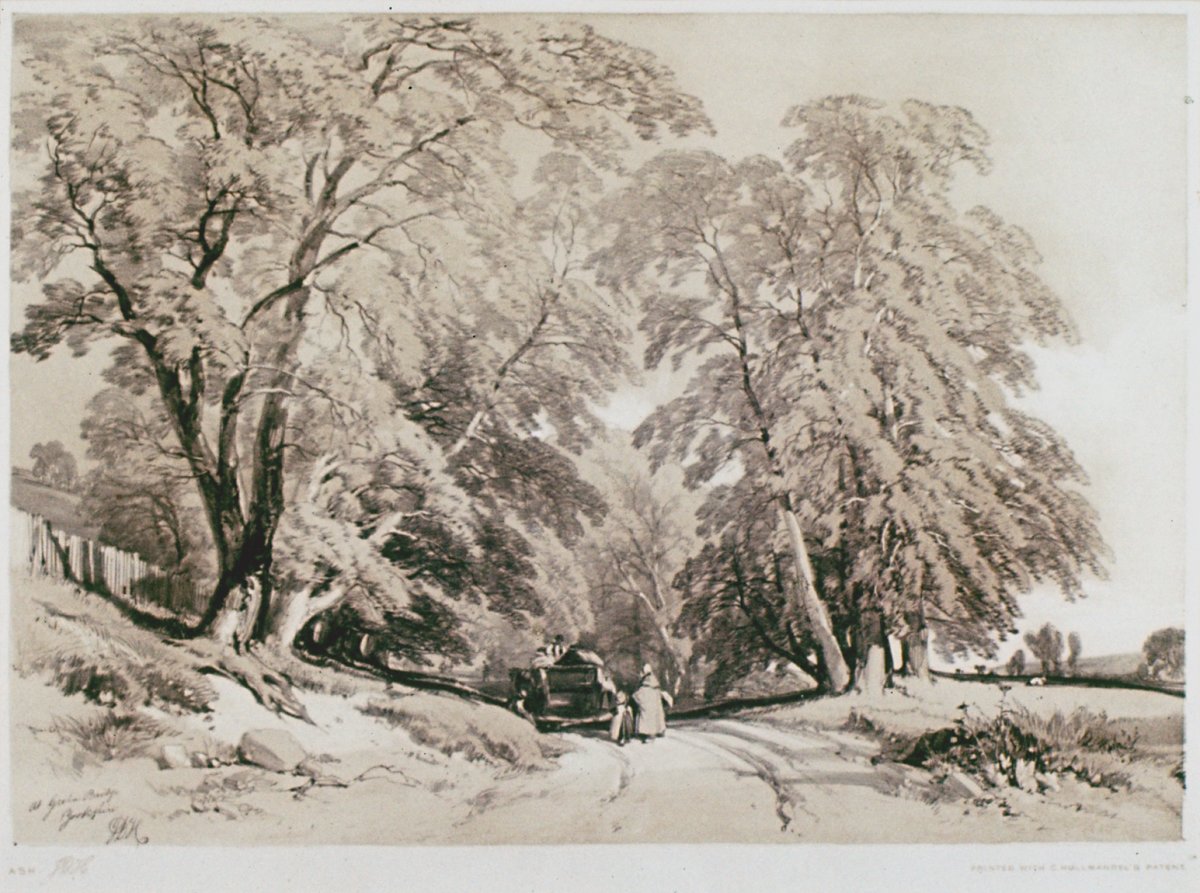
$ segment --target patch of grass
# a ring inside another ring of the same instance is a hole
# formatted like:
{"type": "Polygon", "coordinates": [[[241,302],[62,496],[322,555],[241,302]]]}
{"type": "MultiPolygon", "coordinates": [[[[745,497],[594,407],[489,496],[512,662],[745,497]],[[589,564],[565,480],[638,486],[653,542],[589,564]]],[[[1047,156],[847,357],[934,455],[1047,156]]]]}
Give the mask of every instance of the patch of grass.
{"type": "Polygon", "coordinates": [[[85,650],[69,638],[64,637],[55,647],[20,665],[19,669],[24,672],[47,673],[52,683],[67,695],[80,694],[87,700],[103,706],[153,706],[172,713],[207,712],[216,696],[211,686],[199,673],[188,667],[165,660],[145,662],[134,656],[101,649],[85,650]]]}
{"type": "Polygon", "coordinates": [[[191,667],[185,656],[150,632],[133,627],[112,608],[97,598],[51,580],[22,580],[23,598],[14,600],[13,628],[16,651],[15,669],[23,675],[42,674],[67,695],[80,694],[90,702],[106,706],[153,706],[171,713],[207,712],[216,695],[208,681],[191,667]]]}
{"type": "Polygon", "coordinates": [[[1080,750],[1106,753],[1130,752],[1136,749],[1138,742],[1138,733],[1136,728],[1110,720],[1105,712],[1093,713],[1085,708],[1079,708],[1068,714],[1058,711],[1048,717],[1043,717],[1024,708],[1006,712],[1017,725],[1050,748],[1060,751],[1080,750]]]}
{"type": "Polygon", "coordinates": [[[86,719],[70,718],[56,718],[53,728],[65,742],[70,743],[103,761],[120,760],[147,755],[151,744],[167,732],[160,724],[146,717],[137,714],[112,711],[106,711],[86,719]]]}
{"type": "Polygon", "coordinates": [[[1145,717],[1134,719],[1129,718],[1113,719],[1109,721],[1111,727],[1135,736],[1138,748],[1181,748],[1184,742],[1184,717],[1180,715],[1170,716],[1145,717]]]}
{"type": "Polygon", "coordinates": [[[546,747],[541,735],[526,721],[500,708],[470,703],[455,698],[421,693],[391,700],[373,699],[359,709],[366,715],[378,718],[394,727],[402,728],[418,743],[447,755],[460,754],[468,759],[529,768],[540,765],[546,757],[561,752],[552,747],[546,747]]]}

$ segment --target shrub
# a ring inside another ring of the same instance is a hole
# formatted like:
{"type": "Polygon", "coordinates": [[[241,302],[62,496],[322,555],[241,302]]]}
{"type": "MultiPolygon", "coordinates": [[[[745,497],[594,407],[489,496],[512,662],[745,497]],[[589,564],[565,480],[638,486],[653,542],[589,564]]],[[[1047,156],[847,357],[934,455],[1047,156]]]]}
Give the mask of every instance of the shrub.
{"type": "Polygon", "coordinates": [[[67,695],[82,694],[85,699],[101,705],[111,705],[119,701],[124,702],[141,693],[137,684],[130,676],[119,668],[105,665],[95,658],[77,654],[58,654],[44,661],[36,668],[49,670],[54,684],[67,695]]]}
{"type": "Polygon", "coordinates": [[[139,681],[146,692],[143,704],[156,706],[171,712],[208,712],[215,697],[215,691],[203,676],[189,668],[168,664],[151,664],[138,668],[139,681]]]}
{"type": "Polygon", "coordinates": [[[963,769],[992,783],[1017,787],[1025,786],[1031,773],[1070,773],[1091,785],[1117,788],[1129,785],[1129,776],[1114,765],[1114,756],[1134,751],[1137,741],[1136,733],[1125,730],[1109,720],[1104,713],[1094,714],[1082,707],[1067,715],[1059,711],[1046,719],[1024,708],[1016,708],[992,717],[973,716],[966,712],[951,727],[927,733],[894,749],[893,757],[904,763],[932,768],[963,769]]]}

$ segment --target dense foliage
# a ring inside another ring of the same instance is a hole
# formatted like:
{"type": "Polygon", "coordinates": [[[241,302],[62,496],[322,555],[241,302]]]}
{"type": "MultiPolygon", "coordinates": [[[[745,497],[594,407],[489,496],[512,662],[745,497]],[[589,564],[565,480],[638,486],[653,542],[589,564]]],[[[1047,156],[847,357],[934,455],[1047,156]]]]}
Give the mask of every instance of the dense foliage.
{"type": "MultiPolygon", "coordinates": [[[[574,253],[587,230],[584,199],[599,183],[590,170],[614,168],[628,142],[707,127],[697,101],[683,94],[651,56],[580,26],[493,30],[471,19],[364,17],[317,29],[273,19],[143,18],[34,41],[21,61],[31,85],[14,104],[16,164],[42,173],[32,188],[15,195],[15,273],[43,284],[12,349],[43,359],[62,344],[81,354],[94,344],[113,351],[112,382],[146,401],[125,463],[105,462],[97,499],[146,482],[161,445],[185,470],[204,517],[213,573],[212,596],[197,631],[238,643],[291,639],[309,616],[349,598],[374,612],[423,611],[440,598],[484,598],[505,615],[538,610],[527,527],[538,524],[568,540],[604,511],[597,493],[579,480],[563,450],[579,449],[589,428],[587,404],[609,386],[616,365],[613,315],[579,277],[574,253]],[[518,132],[545,157],[535,177],[541,191],[525,202],[512,193],[518,162],[506,141],[518,132]]],[[[144,534],[163,553],[183,523],[165,513],[144,534]]],[[[163,497],[164,484],[138,498],[145,505],[163,497]]],[[[119,441],[96,430],[100,452],[119,441]]]]}
{"type": "MultiPolygon", "coordinates": [[[[987,134],[966,110],[911,101],[894,110],[861,96],[835,96],[793,107],[781,122],[795,137],[779,157],[724,158],[706,149],[668,149],[631,172],[623,168],[632,139],[657,141],[709,130],[700,106],[651,55],[581,26],[442,18],[355,17],[321,29],[276,19],[144,18],[30,41],[20,61],[29,87],[14,99],[14,163],[32,186],[15,194],[14,273],[42,287],[11,347],[40,359],[58,349],[110,351],[112,363],[83,423],[91,461],[85,501],[107,538],[211,589],[197,633],[234,645],[289,644],[320,615],[408,662],[502,662],[543,635],[583,636],[632,675],[649,659],[673,689],[698,679],[715,695],[775,661],[797,668],[832,689],[879,687],[892,662],[889,637],[903,639],[905,668],[923,673],[931,630],[943,653],[993,655],[1020,615],[1019,596],[1043,582],[1075,597],[1105,556],[1081,468],[1060,435],[1016,405],[1036,383],[1027,347],[1074,337],[1063,307],[1035,272],[1040,259],[1028,236],[984,208],[956,208],[950,187],[956,170],[988,172],[987,134]],[[605,470],[591,454],[612,444],[596,409],[635,374],[632,343],[652,369],[669,362],[676,383],[605,470]]],[[[1061,663],[1062,635],[1027,642],[1044,667],[1061,663]]]]}

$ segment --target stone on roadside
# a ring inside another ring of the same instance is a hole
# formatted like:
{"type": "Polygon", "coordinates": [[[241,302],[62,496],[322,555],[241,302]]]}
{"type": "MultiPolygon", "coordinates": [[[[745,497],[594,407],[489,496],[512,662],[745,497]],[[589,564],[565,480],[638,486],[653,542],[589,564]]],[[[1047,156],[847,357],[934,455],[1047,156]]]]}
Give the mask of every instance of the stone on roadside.
{"type": "Polygon", "coordinates": [[[985,779],[991,787],[1001,788],[1006,786],[1006,780],[994,764],[984,764],[982,771],[985,779]]]}
{"type": "Polygon", "coordinates": [[[348,786],[346,782],[336,776],[327,773],[323,765],[311,757],[301,762],[295,769],[295,775],[310,777],[316,786],[332,786],[343,787],[348,786]]]}
{"type": "Polygon", "coordinates": [[[983,789],[976,780],[963,772],[955,770],[951,772],[942,783],[943,789],[951,796],[957,798],[976,799],[984,795],[983,789]]]}
{"type": "Polygon", "coordinates": [[[307,759],[307,754],[299,743],[288,731],[265,729],[249,731],[242,736],[238,748],[239,757],[244,762],[275,772],[292,772],[302,762],[307,759]]]}
{"type": "Polygon", "coordinates": [[[206,754],[197,751],[192,753],[191,758],[191,764],[193,768],[209,768],[209,759],[206,754]]]}
{"type": "Polygon", "coordinates": [[[178,744],[164,744],[161,748],[158,763],[162,769],[179,769],[192,767],[191,759],[183,746],[178,744]]]}
{"type": "Polygon", "coordinates": [[[1056,776],[1052,774],[1039,772],[1035,774],[1035,779],[1041,789],[1053,792],[1058,792],[1061,788],[1060,782],[1056,776]]]}
{"type": "Polygon", "coordinates": [[[1038,783],[1036,779],[1036,769],[1033,763],[1020,759],[1016,762],[1015,770],[1016,780],[1019,788],[1028,793],[1037,793],[1039,789],[1038,783]]]}

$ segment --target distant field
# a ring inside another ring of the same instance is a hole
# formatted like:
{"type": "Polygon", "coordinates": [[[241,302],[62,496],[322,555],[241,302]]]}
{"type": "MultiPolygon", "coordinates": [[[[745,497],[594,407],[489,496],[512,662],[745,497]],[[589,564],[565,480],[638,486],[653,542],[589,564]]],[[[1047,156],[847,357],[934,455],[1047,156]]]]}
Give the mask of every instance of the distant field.
{"type": "Polygon", "coordinates": [[[916,734],[945,726],[961,715],[964,707],[978,715],[996,715],[1003,707],[1023,707],[1040,716],[1048,717],[1057,712],[1068,714],[1081,707],[1095,713],[1104,713],[1126,730],[1136,732],[1142,742],[1157,746],[1182,744],[1185,700],[1167,694],[1150,691],[1122,689],[1099,689],[1069,686],[1004,688],[994,683],[937,678],[933,684],[908,691],[888,689],[882,698],[852,693],[835,698],[826,698],[765,710],[764,714],[785,721],[807,721],[835,727],[844,723],[850,710],[864,711],[881,725],[893,731],[916,734]]]}
{"type": "Polygon", "coordinates": [[[98,527],[81,517],[79,509],[80,500],[77,495],[65,492],[33,480],[26,472],[14,468],[11,478],[11,490],[10,501],[12,506],[28,513],[42,516],[56,529],[71,535],[77,535],[87,538],[94,538],[98,532],[98,527]]]}
{"type": "Polygon", "coordinates": [[[1143,658],[1139,652],[1110,655],[1079,659],[1075,674],[1084,676],[1118,678],[1129,676],[1136,676],[1138,668],[1143,658]]]}

